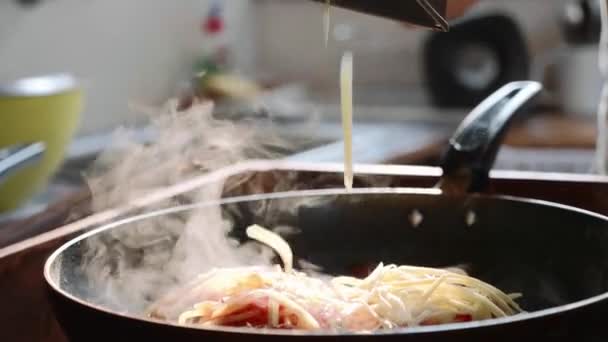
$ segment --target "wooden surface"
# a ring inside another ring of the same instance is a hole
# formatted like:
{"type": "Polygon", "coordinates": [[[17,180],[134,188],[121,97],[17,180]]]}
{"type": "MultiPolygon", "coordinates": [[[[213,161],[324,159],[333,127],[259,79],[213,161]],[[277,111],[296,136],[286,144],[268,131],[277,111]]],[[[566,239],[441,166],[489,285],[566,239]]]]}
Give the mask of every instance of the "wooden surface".
{"type": "MultiPolygon", "coordinates": [[[[0,322],[5,322],[5,329],[0,330],[0,341],[66,341],[56,321],[47,301],[42,272],[44,262],[48,256],[63,243],[68,241],[72,234],[63,236],[40,243],[33,243],[25,250],[0,259],[0,292],[2,296],[0,302],[0,322]]],[[[61,226],[72,220],[78,219],[89,213],[90,193],[84,189],[64,198],[50,206],[46,211],[26,219],[5,224],[2,229],[2,234],[0,238],[0,248],[22,241],[24,237],[31,237],[61,226]]]]}
{"type": "Polygon", "coordinates": [[[2,294],[0,310],[0,321],[4,323],[0,333],[0,341],[13,341],[20,342],[38,341],[61,342],[66,341],[60,329],[55,320],[46,298],[45,285],[42,273],[43,264],[49,254],[61,244],[61,239],[33,247],[24,252],[0,260],[0,290],[2,294]]]}
{"type": "Polygon", "coordinates": [[[506,138],[505,144],[510,146],[517,147],[574,148],[591,149],[595,148],[597,130],[594,118],[581,116],[568,116],[553,114],[536,115],[528,119],[525,122],[516,124],[511,128],[506,138]]]}
{"type": "MultiPolygon", "coordinates": [[[[42,268],[44,261],[51,252],[77,233],[72,225],[57,229],[51,234],[45,234],[18,244],[18,248],[9,248],[0,249],[0,290],[3,296],[0,308],[0,320],[11,327],[0,330],[0,341],[36,341],[65,342],[46,299],[42,268]]],[[[513,172],[494,172],[491,186],[492,192],[551,200],[581,207],[608,214],[608,201],[603,200],[608,192],[608,180],[601,177],[521,173],[513,172]]],[[[378,181],[384,185],[426,187],[434,185],[441,171],[433,168],[422,168],[374,166],[360,169],[361,176],[357,180],[358,184],[363,185],[378,181]]],[[[329,166],[325,168],[304,168],[300,172],[288,171],[288,165],[282,165],[277,172],[271,172],[263,167],[254,172],[267,183],[267,189],[272,188],[272,181],[278,177],[284,177],[287,173],[311,187],[334,187],[341,186],[342,182],[339,165],[329,166]]],[[[85,229],[91,226],[92,221],[83,223],[78,229],[85,229]]]]}
{"type": "Polygon", "coordinates": [[[62,225],[69,221],[69,217],[73,220],[86,216],[90,213],[90,192],[86,187],[57,200],[53,203],[44,211],[27,218],[0,223],[0,248],[7,246],[48,231],[50,227],[54,228],[62,225]]]}

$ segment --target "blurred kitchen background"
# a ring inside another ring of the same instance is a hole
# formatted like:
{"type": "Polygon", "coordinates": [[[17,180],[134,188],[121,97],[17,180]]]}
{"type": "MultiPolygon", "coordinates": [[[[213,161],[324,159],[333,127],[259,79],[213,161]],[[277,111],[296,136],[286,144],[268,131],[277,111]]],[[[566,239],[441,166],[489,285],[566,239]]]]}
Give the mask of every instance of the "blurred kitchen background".
{"type": "MultiPolygon", "coordinates": [[[[399,23],[333,8],[328,47],[324,47],[323,5],[301,0],[179,0],[9,0],[0,2],[0,83],[19,78],[65,71],[76,76],[84,91],[85,102],[80,125],[68,148],[65,161],[51,183],[19,209],[2,215],[4,221],[28,216],[80,187],[80,174],[108,143],[112,132],[121,126],[141,127],[141,140],[153,139],[153,133],[146,130],[147,115],[135,108],[162,106],[168,99],[178,96],[187,98],[192,81],[202,72],[221,64],[240,90],[263,89],[264,110],[271,113],[280,132],[290,139],[311,138],[289,158],[302,161],[341,161],[342,154],[338,104],[338,68],[341,54],[348,49],[355,53],[355,160],[363,163],[387,162],[434,165],[453,128],[476,103],[506,81],[529,78],[542,81],[547,89],[537,107],[513,127],[497,163],[497,168],[524,170],[581,173],[594,172],[597,107],[601,85],[597,54],[601,28],[599,1],[563,0],[482,0],[466,16],[454,22],[453,32],[442,34],[413,29],[399,23]]],[[[231,90],[221,89],[213,97],[228,104],[225,111],[244,113],[253,105],[234,106],[231,90]]],[[[0,116],[11,116],[0,107],[0,116]]]]}

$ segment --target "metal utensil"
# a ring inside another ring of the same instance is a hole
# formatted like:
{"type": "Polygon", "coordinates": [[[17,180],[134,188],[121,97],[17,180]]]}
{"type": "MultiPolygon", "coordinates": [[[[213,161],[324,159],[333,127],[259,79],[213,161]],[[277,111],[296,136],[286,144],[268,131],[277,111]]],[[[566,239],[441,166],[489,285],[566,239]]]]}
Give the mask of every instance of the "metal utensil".
{"type": "MultiPolygon", "coordinates": [[[[403,0],[399,1],[393,0],[331,0],[331,5],[364,13],[379,16],[412,24],[431,29],[445,32],[449,30],[449,24],[445,18],[447,9],[447,0],[403,0]]],[[[327,2],[327,0],[312,0],[318,2],[327,2]]]]}
{"type": "Polygon", "coordinates": [[[0,149],[0,185],[12,174],[30,165],[39,161],[42,157],[46,149],[46,145],[42,142],[36,142],[34,143],[15,145],[5,148],[0,149]]]}

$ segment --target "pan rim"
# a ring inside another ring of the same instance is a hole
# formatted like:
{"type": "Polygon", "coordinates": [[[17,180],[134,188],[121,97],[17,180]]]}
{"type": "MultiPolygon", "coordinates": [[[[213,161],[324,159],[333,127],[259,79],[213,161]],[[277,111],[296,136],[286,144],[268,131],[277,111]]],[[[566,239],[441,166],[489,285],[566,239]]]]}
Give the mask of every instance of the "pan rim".
{"type": "MultiPolygon", "coordinates": [[[[369,336],[370,333],[345,332],[333,331],[308,331],[229,327],[199,327],[195,325],[180,325],[176,323],[147,317],[116,312],[102,306],[91,303],[75,296],[60,288],[51,275],[51,269],[56,261],[66,250],[90,237],[126,224],[159,216],[202,208],[214,205],[222,205],[234,203],[258,201],[264,199],[283,199],[310,196],[330,196],[355,194],[360,195],[378,195],[382,194],[436,196],[476,198],[520,203],[528,205],[534,205],[558,209],[592,217],[605,221],[608,225],[608,216],[572,206],[548,201],[514,196],[481,194],[443,195],[440,189],[430,188],[394,187],[396,188],[365,188],[353,189],[349,191],[343,188],[312,190],[303,190],[251,195],[232,197],[167,208],[124,218],[117,221],[108,223],[78,236],[64,243],[51,254],[45,262],[43,273],[47,285],[57,294],[87,309],[137,322],[181,329],[205,331],[211,333],[228,333],[248,335],[265,335],[298,337],[315,336],[369,336]]],[[[373,335],[407,335],[462,331],[501,326],[512,323],[534,320],[575,310],[608,299],[608,290],[604,293],[574,302],[537,311],[521,313],[513,316],[480,321],[454,323],[441,325],[413,327],[384,330],[371,333],[373,335]]]]}

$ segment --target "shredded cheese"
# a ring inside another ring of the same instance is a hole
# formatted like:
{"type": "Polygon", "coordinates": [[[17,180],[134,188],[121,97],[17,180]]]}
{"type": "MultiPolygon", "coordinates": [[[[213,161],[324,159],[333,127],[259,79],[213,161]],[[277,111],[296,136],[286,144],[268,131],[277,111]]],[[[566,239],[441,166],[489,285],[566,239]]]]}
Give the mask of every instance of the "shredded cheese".
{"type": "Polygon", "coordinates": [[[271,298],[269,298],[269,312],[268,310],[269,318],[269,322],[270,326],[274,328],[278,328],[279,327],[280,319],[279,313],[280,307],[279,303],[271,298]]]}
{"type": "Polygon", "coordinates": [[[274,268],[234,268],[214,270],[198,278],[199,282],[190,291],[193,298],[205,299],[183,312],[176,318],[179,324],[216,325],[244,325],[251,321],[260,323],[260,313],[264,322],[261,327],[298,329],[303,330],[335,329],[357,332],[363,332],[421,325],[451,323],[463,320],[481,320],[515,315],[523,310],[513,300],[521,294],[508,295],[492,286],[465,274],[444,269],[380,264],[370,275],[362,279],[353,277],[334,277],[330,281],[305,275],[292,269],[292,252],[286,241],[276,234],[255,224],[247,229],[248,236],[273,248],[283,260],[285,270],[274,268]],[[216,294],[206,299],[200,292],[206,290],[216,294]]]}

